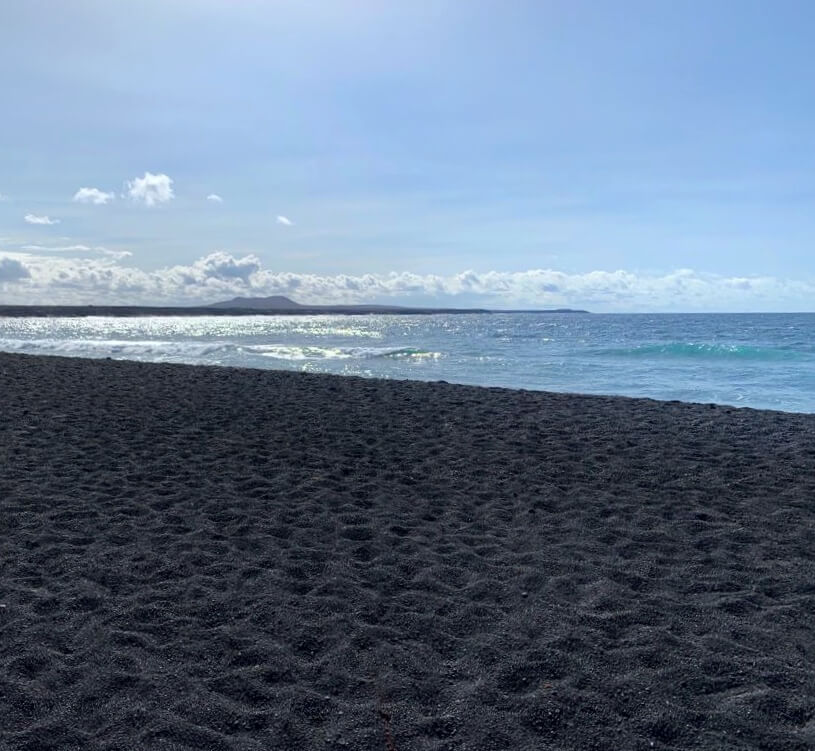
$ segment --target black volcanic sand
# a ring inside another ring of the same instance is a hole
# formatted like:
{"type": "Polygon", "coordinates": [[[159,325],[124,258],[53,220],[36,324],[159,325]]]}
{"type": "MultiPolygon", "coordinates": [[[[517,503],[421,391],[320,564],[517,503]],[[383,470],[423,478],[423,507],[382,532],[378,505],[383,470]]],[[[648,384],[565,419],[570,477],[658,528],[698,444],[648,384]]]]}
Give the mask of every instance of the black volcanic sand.
{"type": "Polygon", "coordinates": [[[444,749],[815,749],[815,416],[674,403],[235,369],[0,355],[0,748],[109,750],[444,749]]]}

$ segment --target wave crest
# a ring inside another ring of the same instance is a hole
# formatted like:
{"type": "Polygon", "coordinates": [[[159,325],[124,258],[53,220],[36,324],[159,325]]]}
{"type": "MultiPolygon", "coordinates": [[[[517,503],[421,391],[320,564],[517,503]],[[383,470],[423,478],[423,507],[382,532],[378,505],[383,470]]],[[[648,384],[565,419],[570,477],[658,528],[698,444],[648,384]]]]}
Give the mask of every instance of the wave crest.
{"type": "Polygon", "coordinates": [[[440,353],[408,347],[325,347],[290,345],[251,345],[242,349],[271,358],[290,360],[349,359],[398,358],[439,358],[440,353]]]}
{"type": "Polygon", "coordinates": [[[438,358],[442,354],[411,347],[326,347],[303,345],[257,344],[241,344],[229,342],[203,342],[152,340],[92,340],[22,339],[0,339],[0,351],[98,357],[142,358],[210,358],[214,356],[236,354],[253,355],[282,360],[313,360],[385,358],[408,359],[438,358]]]}

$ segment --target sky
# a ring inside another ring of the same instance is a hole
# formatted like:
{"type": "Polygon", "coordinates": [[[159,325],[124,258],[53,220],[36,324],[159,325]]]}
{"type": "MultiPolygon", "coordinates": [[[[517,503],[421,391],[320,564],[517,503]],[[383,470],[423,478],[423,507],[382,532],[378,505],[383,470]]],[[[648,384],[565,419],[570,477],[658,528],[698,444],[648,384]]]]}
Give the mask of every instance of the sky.
{"type": "Polygon", "coordinates": [[[493,307],[580,307],[599,312],[678,311],[794,311],[815,309],[815,91],[811,47],[815,5],[807,1],[700,0],[500,0],[143,0],[131,4],[102,0],[28,0],[3,4],[0,16],[0,303],[197,304],[240,296],[284,294],[304,303],[354,302],[493,307]]]}

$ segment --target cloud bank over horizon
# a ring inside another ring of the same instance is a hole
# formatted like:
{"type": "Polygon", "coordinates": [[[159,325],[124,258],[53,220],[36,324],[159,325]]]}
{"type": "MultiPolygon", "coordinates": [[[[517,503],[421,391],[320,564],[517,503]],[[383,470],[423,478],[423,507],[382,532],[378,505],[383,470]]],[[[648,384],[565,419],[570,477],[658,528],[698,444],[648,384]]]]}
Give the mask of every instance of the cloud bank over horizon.
{"type": "Polygon", "coordinates": [[[517,308],[541,308],[560,307],[587,308],[596,312],[681,311],[778,311],[778,300],[786,300],[786,311],[810,311],[815,294],[815,282],[766,276],[722,276],[684,268],[658,274],[621,270],[568,273],[551,269],[532,269],[516,272],[467,270],[447,276],[404,272],[384,274],[330,275],[283,272],[264,268],[257,255],[238,256],[222,251],[213,252],[188,265],[174,265],[150,271],[119,263],[130,253],[81,245],[48,247],[28,244],[16,250],[0,251],[0,304],[91,304],[186,305],[205,304],[237,296],[285,295],[302,303],[325,304],[384,303],[460,307],[517,308]],[[91,258],[42,256],[39,252],[73,252],[89,252],[91,258]]]}

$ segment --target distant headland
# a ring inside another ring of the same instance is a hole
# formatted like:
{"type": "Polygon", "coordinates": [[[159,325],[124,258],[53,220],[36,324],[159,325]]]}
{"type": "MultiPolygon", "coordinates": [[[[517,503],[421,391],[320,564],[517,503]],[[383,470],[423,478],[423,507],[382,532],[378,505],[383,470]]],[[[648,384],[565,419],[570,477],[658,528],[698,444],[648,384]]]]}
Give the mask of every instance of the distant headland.
{"type": "Polygon", "coordinates": [[[354,315],[377,314],[406,315],[519,313],[588,313],[589,311],[564,308],[543,310],[493,310],[477,308],[414,307],[387,305],[323,305],[301,304],[283,296],[239,297],[202,306],[189,306],[69,305],[0,305],[0,317],[76,317],[99,316],[130,317],[146,316],[257,315],[306,315],[335,314],[354,315]]]}

